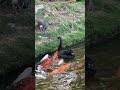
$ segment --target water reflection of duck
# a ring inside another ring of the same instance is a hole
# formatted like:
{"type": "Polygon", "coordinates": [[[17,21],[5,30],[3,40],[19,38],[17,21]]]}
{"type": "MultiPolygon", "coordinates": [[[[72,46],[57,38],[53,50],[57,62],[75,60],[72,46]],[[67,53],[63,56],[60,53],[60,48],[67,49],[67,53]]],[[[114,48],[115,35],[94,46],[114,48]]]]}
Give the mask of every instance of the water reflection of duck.
{"type": "Polygon", "coordinates": [[[90,58],[86,56],[85,59],[85,72],[86,70],[85,74],[86,72],[86,77],[94,77],[96,72],[96,70],[93,62],[90,58]]]}
{"type": "Polygon", "coordinates": [[[60,42],[58,49],[58,55],[60,58],[67,59],[73,59],[75,56],[74,52],[71,50],[66,50],[60,51],[62,44],[62,38],[60,37],[57,38],[61,41],[60,42]]]}

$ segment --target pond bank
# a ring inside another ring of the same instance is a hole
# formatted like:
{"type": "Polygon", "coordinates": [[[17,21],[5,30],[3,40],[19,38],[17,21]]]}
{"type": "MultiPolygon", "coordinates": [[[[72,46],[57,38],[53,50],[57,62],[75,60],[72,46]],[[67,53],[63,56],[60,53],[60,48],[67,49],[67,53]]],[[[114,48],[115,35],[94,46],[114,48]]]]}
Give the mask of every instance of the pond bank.
{"type": "MultiPolygon", "coordinates": [[[[63,50],[73,49],[80,46],[82,49],[84,47],[85,49],[85,43],[86,42],[83,41],[79,42],[70,46],[64,47],[62,47],[62,51],[63,50]]],[[[41,58],[45,56],[47,54],[51,55],[56,51],[50,51],[52,52],[48,52],[40,54],[35,58],[35,61],[36,65],[38,61],[39,62],[41,58]]]]}
{"type": "MultiPolygon", "coordinates": [[[[72,46],[78,43],[84,42],[84,34],[83,34],[79,32],[76,33],[68,35],[65,37],[64,37],[62,42],[63,44],[62,43],[62,48],[64,48],[72,46]]],[[[36,55],[34,56],[38,57],[36,56],[44,54],[47,52],[52,52],[56,50],[57,50],[59,43],[58,39],[56,37],[56,40],[54,40],[47,42],[43,45],[39,46],[35,51],[36,55]]]]}

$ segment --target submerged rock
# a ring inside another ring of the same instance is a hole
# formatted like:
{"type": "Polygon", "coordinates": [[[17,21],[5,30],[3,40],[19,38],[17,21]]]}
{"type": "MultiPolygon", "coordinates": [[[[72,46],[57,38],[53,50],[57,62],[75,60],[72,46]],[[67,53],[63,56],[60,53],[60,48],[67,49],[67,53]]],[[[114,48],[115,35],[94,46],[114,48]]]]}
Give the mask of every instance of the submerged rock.
{"type": "Polygon", "coordinates": [[[73,72],[65,72],[63,73],[58,73],[52,76],[51,85],[52,87],[56,87],[57,89],[58,90],[72,90],[70,86],[70,84],[72,81],[76,81],[78,77],[77,74],[76,74],[73,72]]]}

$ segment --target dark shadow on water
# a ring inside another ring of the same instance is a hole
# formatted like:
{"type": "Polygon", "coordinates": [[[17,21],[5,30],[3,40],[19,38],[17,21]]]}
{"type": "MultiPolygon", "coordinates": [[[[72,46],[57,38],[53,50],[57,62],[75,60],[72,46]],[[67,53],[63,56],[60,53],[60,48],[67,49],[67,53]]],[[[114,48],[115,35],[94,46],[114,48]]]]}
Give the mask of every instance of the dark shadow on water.
{"type": "Polygon", "coordinates": [[[93,78],[86,79],[86,89],[89,90],[120,90],[120,78],[117,78],[116,74],[117,72],[117,70],[120,66],[120,39],[113,39],[115,40],[110,40],[106,42],[96,45],[96,47],[94,44],[94,47],[86,50],[86,55],[90,57],[94,62],[97,70],[96,74],[97,75],[93,78]],[[108,89],[109,85],[111,87],[113,87],[113,89],[108,89]]]}

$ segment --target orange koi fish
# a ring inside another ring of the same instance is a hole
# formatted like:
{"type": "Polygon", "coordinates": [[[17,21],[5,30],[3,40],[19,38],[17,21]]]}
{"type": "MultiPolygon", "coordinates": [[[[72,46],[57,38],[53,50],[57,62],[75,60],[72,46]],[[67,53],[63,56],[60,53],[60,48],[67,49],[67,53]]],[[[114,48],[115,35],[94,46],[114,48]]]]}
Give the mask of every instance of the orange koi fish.
{"type": "Polygon", "coordinates": [[[58,51],[56,51],[53,56],[53,61],[58,55],[58,51]]]}
{"type": "Polygon", "coordinates": [[[58,56],[58,51],[56,51],[53,56],[53,58],[48,58],[45,60],[44,61],[42,65],[44,69],[45,67],[46,69],[46,66],[50,65],[54,59],[58,56]]]}
{"type": "Polygon", "coordinates": [[[51,64],[53,59],[52,58],[48,58],[42,65],[43,68],[47,68],[45,67],[51,64]]]}
{"type": "Polygon", "coordinates": [[[68,68],[72,65],[70,63],[68,64],[66,64],[57,69],[53,70],[55,71],[50,72],[50,75],[56,74],[57,73],[66,71],[68,69],[70,69],[68,68]]]}

